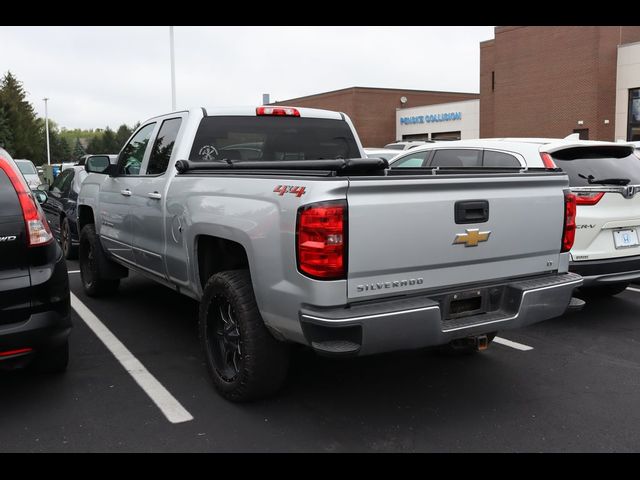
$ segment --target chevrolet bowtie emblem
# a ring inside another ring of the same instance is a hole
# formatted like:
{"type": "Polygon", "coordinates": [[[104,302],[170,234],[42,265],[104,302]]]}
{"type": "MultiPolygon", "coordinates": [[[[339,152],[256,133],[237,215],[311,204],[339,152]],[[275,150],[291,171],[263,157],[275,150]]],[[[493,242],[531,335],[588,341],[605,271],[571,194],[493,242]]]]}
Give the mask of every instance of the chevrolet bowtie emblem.
{"type": "Polygon", "coordinates": [[[491,234],[491,231],[480,232],[479,229],[466,229],[466,233],[456,234],[453,244],[465,244],[465,247],[477,246],[479,242],[486,242],[491,234]]]}

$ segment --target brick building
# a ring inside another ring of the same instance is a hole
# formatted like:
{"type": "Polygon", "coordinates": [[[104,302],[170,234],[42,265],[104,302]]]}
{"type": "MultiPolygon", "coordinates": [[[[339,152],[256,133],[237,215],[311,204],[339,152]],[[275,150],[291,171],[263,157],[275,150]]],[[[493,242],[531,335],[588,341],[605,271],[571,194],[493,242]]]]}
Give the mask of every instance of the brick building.
{"type": "Polygon", "coordinates": [[[627,113],[627,106],[632,104],[632,97],[640,85],[640,57],[626,58],[632,54],[626,55],[624,87],[617,86],[617,71],[621,71],[617,52],[625,44],[640,41],[640,26],[573,26],[565,27],[503,26],[495,28],[495,39],[480,43],[480,137],[524,136],[535,137],[563,137],[574,132],[593,140],[613,140],[623,135],[631,141],[635,136],[631,125],[615,125],[632,116],[627,113]]]}
{"type": "Polygon", "coordinates": [[[351,118],[364,146],[369,147],[379,147],[396,140],[396,110],[411,107],[440,104],[480,98],[478,94],[470,93],[396,89],[384,88],[351,87],[349,88],[275,102],[273,104],[325,109],[341,111],[345,113],[351,118]]]}

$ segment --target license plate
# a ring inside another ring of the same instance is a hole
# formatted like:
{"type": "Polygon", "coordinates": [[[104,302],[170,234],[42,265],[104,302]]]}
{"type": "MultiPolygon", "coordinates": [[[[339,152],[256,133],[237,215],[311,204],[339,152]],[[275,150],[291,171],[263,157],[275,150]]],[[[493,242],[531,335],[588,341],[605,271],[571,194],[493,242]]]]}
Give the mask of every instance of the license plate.
{"type": "Polygon", "coordinates": [[[613,232],[614,238],[615,248],[618,249],[633,247],[637,246],[639,243],[637,232],[634,228],[633,230],[619,230],[613,232]]]}

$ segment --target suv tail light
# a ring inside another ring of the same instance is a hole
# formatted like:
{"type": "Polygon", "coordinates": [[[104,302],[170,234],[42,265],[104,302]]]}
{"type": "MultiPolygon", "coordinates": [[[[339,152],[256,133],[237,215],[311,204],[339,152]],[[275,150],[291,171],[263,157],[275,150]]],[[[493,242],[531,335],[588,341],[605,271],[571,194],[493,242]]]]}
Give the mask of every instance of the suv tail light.
{"type": "Polygon", "coordinates": [[[575,193],[576,197],[576,205],[596,205],[600,200],[604,196],[605,192],[585,193],[577,192],[579,193],[575,193]]]}
{"type": "Polygon", "coordinates": [[[256,108],[256,115],[261,116],[269,116],[267,115],[276,116],[291,116],[300,117],[300,113],[298,109],[290,107],[272,107],[262,106],[256,108]]]}
{"type": "Polygon", "coordinates": [[[576,227],[576,195],[565,189],[564,194],[564,204],[565,208],[564,215],[564,225],[562,239],[562,247],[561,252],[566,252],[570,251],[574,243],[576,227]]]}
{"type": "Polygon", "coordinates": [[[542,160],[543,163],[546,169],[556,169],[557,167],[554,161],[549,153],[543,152],[541,153],[540,153],[542,160]]]}
{"type": "Polygon", "coordinates": [[[18,196],[22,211],[26,227],[27,237],[27,242],[29,247],[45,245],[49,243],[54,239],[43,211],[35,199],[22,175],[16,170],[12,166],[6,159],[0,157],[0,167],[5,173],[10,180],[18,196]]]}
{"type": "Polygon", "coordinates": [[[346,279],[346,230],[347,206],[345,201],[322,202],[300,207],[298,211],[296,238],[298,268],[300,272],[312,278],[324,280],[346,279]]]}

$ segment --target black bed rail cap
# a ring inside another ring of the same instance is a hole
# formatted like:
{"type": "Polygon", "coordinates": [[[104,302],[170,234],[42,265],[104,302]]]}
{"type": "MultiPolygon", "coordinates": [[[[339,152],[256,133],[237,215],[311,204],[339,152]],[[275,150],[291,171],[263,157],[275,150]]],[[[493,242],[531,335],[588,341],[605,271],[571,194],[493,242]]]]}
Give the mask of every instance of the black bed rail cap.
{"type": "Polygon", "coordinates": [[[178,160],[175,166],[180,174],[192,171],[239,170],[286,170],[290,171],[301,170],[335,171],[336,173],[355,174],[366,174],[383,173],[389,166],[387,160],[380,158],[360,158],[356,159],[333,159],[311,160],[271,161],[222,161],[196,162],[188,160],[178,160]]]}

